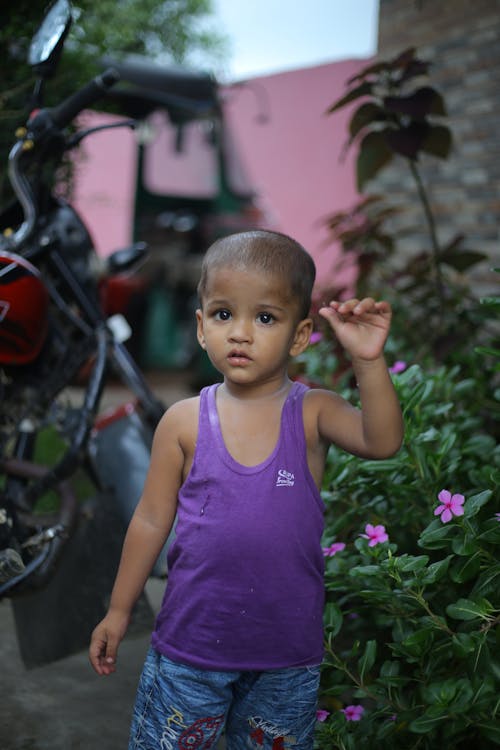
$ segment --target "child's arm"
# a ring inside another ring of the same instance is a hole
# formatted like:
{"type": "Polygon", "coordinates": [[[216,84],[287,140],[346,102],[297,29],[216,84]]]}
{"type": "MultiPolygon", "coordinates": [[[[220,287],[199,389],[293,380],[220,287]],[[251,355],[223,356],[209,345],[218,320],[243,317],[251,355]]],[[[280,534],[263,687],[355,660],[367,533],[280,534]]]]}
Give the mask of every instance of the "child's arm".
{"type": "Polygon", "coordinates": [[[141,593],[172,527],[176,511],[178,490],[181,484],[185,459],[181,437],[188,401],[177,403],[166,412],[156,430],[153,442],[150,464],[142,496],[129,525],[123,547],[121,559],[114,585],[108,612],[104,619],[97,625],[92,634],[89,655],[92,666],[99,675],[107,675],[115,671],[117,649],[127,629],[133,607],[141,593]]]}
{"type": "Polygon", "coordinates": [[[337,395],[324,393],[316,399],[319,435],[325,442],[333,442],[352,453],[367,458],[383,458],[393,455],[400,447],[403,436],[403,425],[401,411],[383,354],[392,315],[390,305],[383,301],[375,302],[371,297],[359,301],[355,299],[344,302],[332,301],[329,306],[321,308],[319,312],[330,324],[339,342],[350,355],[361,397],[361,410],[353,408],[337,395]]]}

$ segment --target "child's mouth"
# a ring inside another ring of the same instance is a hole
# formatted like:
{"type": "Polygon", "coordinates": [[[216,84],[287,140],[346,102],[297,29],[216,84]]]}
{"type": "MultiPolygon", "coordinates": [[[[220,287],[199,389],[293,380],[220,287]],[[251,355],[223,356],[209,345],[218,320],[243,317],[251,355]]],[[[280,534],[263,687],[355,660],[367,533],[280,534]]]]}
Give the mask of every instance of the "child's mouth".
{"type": "Polygon", "coordinates": [[[248,364],[252,360],[244,352],[238,351],[231,351],[228,356],[228,360],[232,366],[240,366],[248,364]]]}

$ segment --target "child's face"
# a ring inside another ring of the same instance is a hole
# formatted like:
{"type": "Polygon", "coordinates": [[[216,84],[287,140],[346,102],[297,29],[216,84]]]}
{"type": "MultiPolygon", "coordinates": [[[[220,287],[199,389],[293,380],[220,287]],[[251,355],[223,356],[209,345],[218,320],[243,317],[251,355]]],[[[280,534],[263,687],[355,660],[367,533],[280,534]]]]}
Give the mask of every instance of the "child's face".
{"type": "Polygon", "coordinates": [[[201,345],[207,352],[215,368],[224,375],[225,379],[240,385],[252,385],[282,382],[290,356],[295,356],[306,348],[313,325],[309,319],[297,322],[298,304],[292,299],[290,291],[280,278],[254,269],[221,268],[210,271],[202,302],[203,308],[197,311],[198,339],[201,345]]]}

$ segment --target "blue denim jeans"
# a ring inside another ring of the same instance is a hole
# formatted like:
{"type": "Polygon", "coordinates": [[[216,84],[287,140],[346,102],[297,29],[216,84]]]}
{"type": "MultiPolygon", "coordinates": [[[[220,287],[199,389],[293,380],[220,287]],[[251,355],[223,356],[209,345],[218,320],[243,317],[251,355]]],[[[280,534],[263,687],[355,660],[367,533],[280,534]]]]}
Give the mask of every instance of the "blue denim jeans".
{"type": "Polygon", "coordinates": [[[319,679],[319,666],[261,671],[211,671],[173,662],[151,648],[146,658],[139,684],[130,735],[129,750],[214,750],[221,733],[225,732],[227,750],[312,750],[319,679]]]}

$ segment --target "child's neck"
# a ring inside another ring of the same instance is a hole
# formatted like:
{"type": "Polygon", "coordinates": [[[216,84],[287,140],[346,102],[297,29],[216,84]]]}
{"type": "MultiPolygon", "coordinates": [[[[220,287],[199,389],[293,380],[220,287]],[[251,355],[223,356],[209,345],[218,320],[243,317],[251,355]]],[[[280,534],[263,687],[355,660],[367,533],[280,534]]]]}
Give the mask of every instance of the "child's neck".
{"type": "Polygon", "coordinates": [[[224,383],[218,388],[216,400],[221,432],[227,450],[236,462],[246,466],[255,466],[266,460],[272,453],[276,446],[280,432],[282,410],[292,383],[286,376],[280,383],[275,383],[273,387],[249,386],[234,388],[234,383],[224,383]]]}
{"type": "Polygon", "coordinates": [[[288,393],[292,383],[286,372],[281,380],[272,381],[272,382],[253,385],[241,385],[230,382],[225,379],[220,389],[220,394],[224,397],[235,399],[239,401],[251,401],[255,404],[258,401],[262,401],[279,400],[288,393]]]}

